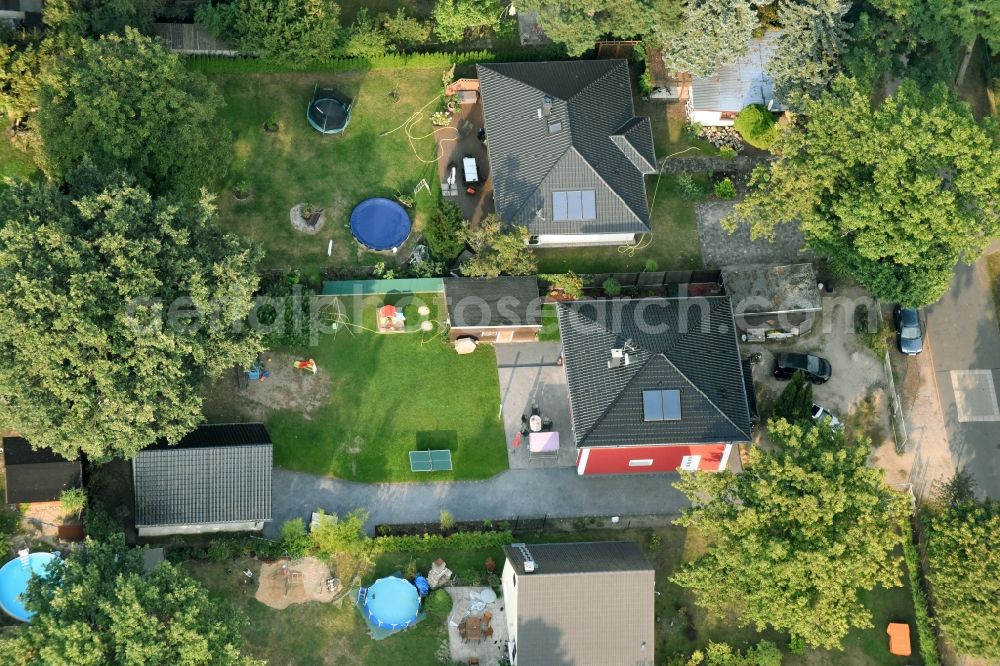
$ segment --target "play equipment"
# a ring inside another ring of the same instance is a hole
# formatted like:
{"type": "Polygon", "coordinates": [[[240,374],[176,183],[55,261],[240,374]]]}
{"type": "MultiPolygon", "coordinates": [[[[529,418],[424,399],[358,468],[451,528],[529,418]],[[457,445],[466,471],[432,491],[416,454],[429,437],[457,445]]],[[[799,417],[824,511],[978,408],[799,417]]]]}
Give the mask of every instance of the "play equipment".
{"type": "Polygon", "coordinates": [[[887,633],[889,637],[889,650],[891,654],[899,656],[911,656],[911,651],[910,634],[909,625],[904,623],[889,623],[887,629],[887,633]]]}
{"type": "Polygon", "coordinates": [[[343,132],[346,128],[351,118],[351,112],[353,105],[353,101],[343,99],[334,89],[320,89],[315,84],[313,96],[307,110],[307,119],[314,129],[324,134],[335,134],[343,132]]]}
{"type": "Polygon", "coordinates": [[[312,359],[308,359],[306,360],[294,361],[293,364],[296,369],[304,370],[316,375],[317,369],[316,362],[312,359]]]}
{"type": "Polygon", "coordinates": [[[402,310],[392,305],[387,304],[378,309],[377,314],[377,330],[381,333],[388,333],[401,332],[405,330],[405,316],[402,310]]]}
{"type": "Polygon", "coordinates": [[[350,222],[351,231],[358,243],[369,249],[376,251],[396,251],[407,239],[411,230],[411,221],[405,209],[397,202],[384,198],[371,198],[360,203],[351,213],[350,222]]]}
{"type": "Polygon", "coordinates": [[[28,582],[32,576],[47,576],[46,566],[58,556],[56,554],[44,552],[28,553],[27,549],[19,552],[19,557],[7,562],[0,570],[0,608],[10,616],[22,622],[29,622],[34,613],[26,609],[23,604],[22,594],[27,590],[28,582]]]}
{"type": "Polygon", "coordinates": [[[413,624],[417,619],[420,609],[420,601],[417,588],[407,580],[393,576],[378,579],[371,587],[359,589],[358,604],[363,610],[369,622],[379,628],[391,631],[399,631],[413,624]]]}

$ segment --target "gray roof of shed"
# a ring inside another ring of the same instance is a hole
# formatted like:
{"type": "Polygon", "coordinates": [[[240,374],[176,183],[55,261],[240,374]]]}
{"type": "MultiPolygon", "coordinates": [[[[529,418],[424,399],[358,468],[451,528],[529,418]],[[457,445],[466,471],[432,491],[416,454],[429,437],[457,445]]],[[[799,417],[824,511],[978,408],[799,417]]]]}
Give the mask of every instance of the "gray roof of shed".
{"type": "Polygon", "coordinates": [[[537,279],[534,275],[521,277],[475,278],[445,278],[444,282],[449,321],[452,327],[519,326],[541,326],[541,301],[537,279]]]}
{"type": "Polygon", "coordinates": [[[644,174],[656,172],[656,164],[650,121],[634,115],[627,63],[622,60],[487,64],[478,66],[496,208],[503,220],[525,226],[534,234],[637,233],[649,231],[649,215],[644,174]],[[560,190],[592,190],[596,192],[596,220],[553,220],[552,192],[560,190]],[[551,115],[538,118],[545,96],[552,98],[551,115]],[[553,122],[562,126],[558,131],[549,131],[553,122]]]}
{"type": "Polygon", "coordinates": [[[505,555],[517,574],[516,593],[517,651],[519,663],[547,666],[570,664],[581,666],[613,664],[652,665],[654,661],[654,608],[655,572],[635,542],[595,542],[589,543],[532,544],[527,547],[539,568],[532,574],[524,573],[520,551],[510,546],[504,546],[505,555]]]}
{"type": "Polygon", "coordinates": [[[817,275],[811,262],[787,265],[754,264],[722,267],[721,273],[726,292],[734,304],[736,312],[747,314],[768,314],[798,312],[813,312],[822,310],[822,297],[817,285],[817,275]]]}
{"type": "Polygon", "coordinates": [[[270,520],[272,511],[272,446],[270,438],[262,423],[203,425],[171,447],[163,441],[139,452],[133,461],[136,520],[136,526],[192,525],[214,523],[231,523],[270,520]]]}
{"type": "Polygon", "coordinates": [[[750,440],[750,411],[732,308],[727,297],[579,301],[559,304],[558,313],[570,399],[574,436],[578,447],[631,445],[682,444],[750,440]],[[680,420],[644,421],[643,391],[651,389],[680,390],[680,420]],[[627,347],[631,362],[626,367],[608,368],[611,349],[627,347]]]}
{"type": "Polygon", "coordinates": [[[783,104],[774,98],[774,86],[772,78],[767,72],[767,66],[774,54],[781,31],[767,31],[763,37],[751,40],[748,52],[731,64],[720,67],[715,74],[705,77],[692,77],[690,92],[693,109],[726,112],[738,112],[746,106],[753,104],[761,104],[775,111],[785,110],[783,104]]]}

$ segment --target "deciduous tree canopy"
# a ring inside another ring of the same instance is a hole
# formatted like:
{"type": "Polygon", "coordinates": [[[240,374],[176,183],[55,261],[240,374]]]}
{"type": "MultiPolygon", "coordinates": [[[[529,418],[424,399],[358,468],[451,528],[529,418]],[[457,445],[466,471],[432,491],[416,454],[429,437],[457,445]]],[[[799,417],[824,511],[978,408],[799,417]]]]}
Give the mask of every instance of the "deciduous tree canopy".
{"type": "Polygon", "coordinates": [[[41,141],[42,166],[50,176],[62,179],[87,156],[100,171],[110,173],[123,169],[137,178],[142,186],[156,193],[174,191],[192,195],[222,172],[229,162],[229,133],[216,119],[216,111],[224,102],[204,76],[187,70],[177,56],[169,52],[158,40],[144,36],[129,27],[124,36],[108,35],[97,41],[82,40],[51,58],[43,69],[37,125],[41,141]]]}
{"type": "Polygon", "coordinates": [[[905,82],[896,94],[873,109],[868,92],[851,80],[841,78],[831,91],[815,100],[804,100],[800,123],[782,132],[778,145],[780,157],[769,169],[759,169],[750,180],[756,188],[727,221],[734,225],[736,217],[749,220],[754,237],[769,237],[778,223],[798,221],[810,246],[829,258],[834,268],[859,280],[878,298],[911,306],[931,304],[947,290],[952,271],[960,257],[973,261],[1000,228],[1000,140],[995,122],[977,124],[966,105],[957,102],[943,86],[920,91],[913,82],[905,82]]]}
{"type": "Polygon", "coordinates": [[[228,4],[201,4],[195,17],[216,35],[236,45],[241,52],[257,54],[264,58],[282,62],[309,62],[332,57],[341,39],[340,8],[333,0],[235,0],[228,4]]]}
{"type": "Polygon", "coordinates": [[[132,27],[144,33],[151,33],[156,13],[163,7],[163,0],[45,0],[44,21],[46,26],[67,35],[95,38],[105,34],[115,33],[122,34],[126,27],[132,27]]]}
{"type": "Polygon", "coordinates": [[[897,528],[910,511],[907,500],[887,487],[881,471],[866,465],[872,447],[868,441],[847,442],[842,434],[826,426],[801,426],[781,420],[770,423],[770,433],[781,447],[773,454],[754,447],[745,473],[685,474],[677,486],[693,503],[678,522],[705,535],[710,545],[706,554],[683,567],[672,579],[695,593],[699,605],[724,616],[732,603],[738,605],[741,622],[763,629],[768,626],[789,632],[810,646],[836,648],[852,627],[871,627],[871,615],[858,598],[858,590],[900,585],[900,559],[891,554],[901,538],[897,528]]]}
{"type": "Polygon", "coordinates": [[[794,108],[796,104],[795,93],[814,97],[827,88],[841,70],[842,61],[849,25],[843,17],[852,7],[850,0],[792,0],[779,3],[779,14],[783,29],[778,39],[775,53],[768,66],[768,71],[774,80],[776,96],[794,108]]]}
{"type": "MultiPolygon", "coordinates": [[[[995,503],[979,504],[970,499],[958,499],[925,514],[924,521],[927,552],[930,568],[928,577],[933,589],[937,621],[948,642],[960,653],[992,660],[1000,659],[1000,507],[995,503]]],[[[957,475],[953,482],[963,483],[957,475]]]]}
{"type": "Polygon", "coordinates": [[[672,43],[664,58],[666,66],[673,71],[687,72],[700,77],[708,76],[716,72],[720,66],[731,64],[747,53],[749,44],[759,23],[757,12],[748,0],[702,0],[688,3],[684,14],[685,28],[672,43]]]}
{"type": "Polygon", "coordinates": [[[141,550],[126,548],[122,534],[105,543],[88,540],[85,548],[76,549],[63,563],[55,565],[47,578],[34,577],[29,585],[26,606],[38,614],[0,644],[6,664],[101,666],[109,664],[143,664],[154,666],[209,664],[250,666],[260,663],[240,654],[241,630],[248,620],[238,609],[210,598],[201,585],[173,564],[163,563],[150,573],[144,573],[141,550]]]}
{"type": "Polygon", "coordinates": [[[154,197],[125,179],[104,179],[90,171],[72,174],[75,189],[66,194],[54,185],[20,183],[0,195],[0,421],[33,442],[74,459],[81,450],[94,459],[110,454],[130,457],[162,436],[174,442],[201,422],[201,383],[237,363],[248,363],[259,349],[259,336],[243,326],[258,279],[254,269],[260,254],[245,241],[222,233],[213,221],[214,208],[207,199],[195,204],[154,197]]]}
{"type": "Polygon", "coordinates": [[[533,252],[527,245],[529,233],[525,227],[514,226],[504,230],[499,218],[495,213],[485,217],[476,228],[467,228],[464,239],[477,254],[462,264],[461,271],[464,275],[472,277],[496,277],[500,275],[529,275],[537,272],[537,262],[533,252]]]}

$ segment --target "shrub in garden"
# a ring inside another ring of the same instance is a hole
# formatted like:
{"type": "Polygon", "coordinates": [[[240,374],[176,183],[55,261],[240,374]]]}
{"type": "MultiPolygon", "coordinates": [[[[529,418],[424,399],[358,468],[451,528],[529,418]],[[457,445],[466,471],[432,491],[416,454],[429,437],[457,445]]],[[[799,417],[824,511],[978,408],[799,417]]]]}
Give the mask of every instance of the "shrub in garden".
{"type": "Polygon", "coordinates": [[[571,298],[577,299],[582,297],[584,287],[582,278],[570,271],[564,274],[546,274],[539,276],[544,280],[550,283],[552,289],[560,291],[567,296],[571,298]]]}
{"type": "Polygon", "coordinates": [[[620,283],[615,278],[609,278],[602,283],[602,288],[607,296],[614,297],[620,295],[622,288],[620,283]]]}
{"type": "Polygon", "coordinates": [[[659,269],[658,262],[654,259],[651,258],[646,260],[644,267],[644,272],[655,272],[659,269]]]}
{"type": "Polygon", "coordinates": [[[302,518],[297,518],[283,522],[282,533],[281,542],[283,549],[293,557],[300,557],[304,555],[309,548],[311,541],[310,537],[307,535],[304,522],[302,518]]]}
{"type": "Polygon", "coordinates": [[[714,184],[714,191],[717,197],[724,200],[730,200],[736,197],[737,191],[731,179],[726,178],[714,184]]]}
{"type": "Polygon", "coordinates": [[[439,516],[439,521],[441,530],[447,532],[454,528],[455,524],[455,520],[453,515],[449,510],[441,509],[439,516]]]}
{"type": "Polygon", "coordinates": [[[777,140],[780,129],[777,124],[773,114],[762,105],[755,104],[746,107],[738,113],[734,126],[744,140],[752,146],[765,150],[770,150],[777,140]]]}
{"type": "Polygon", "coordinates": [[[683,199],[690,201],[701,198],[704,194],[704,190],[701,184],[690,174],[683,173],[676,176],[676,181],[677,191],[683,199]]]}
{"type": "Polygon", "coordinates": [[[450,596],[445,589],[438,589],[431,592],[426,599],[424,603],[424,608],[427,613],[432,615],[445,616],[451,611],[452,605],[452,601],[450,596]]]}
{"type": "Polygon", "coordinates": [[[438,210],[434,212],[428,220],[423,231],[424,238],[431,254],[437,260],[448,262],[457,257],[462,251],[465,246],[463,231],[464,219],[460,210],[457,206],[449,202],[442,202],[438,210]]]}

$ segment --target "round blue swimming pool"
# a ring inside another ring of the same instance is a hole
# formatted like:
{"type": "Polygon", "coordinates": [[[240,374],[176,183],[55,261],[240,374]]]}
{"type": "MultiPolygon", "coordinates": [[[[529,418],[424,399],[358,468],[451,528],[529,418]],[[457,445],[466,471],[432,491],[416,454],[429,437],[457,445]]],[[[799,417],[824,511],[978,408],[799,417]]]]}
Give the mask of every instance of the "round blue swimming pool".
{"type": "Polygon", "coordinates": [[[415,621],[419,613],[420,604],[417,589],[407,580],[395,577],[387,577],[378,580],[368,588],[364,606],[369,621],[381,628],[393,630],[404,629],[415,621]]]}
{"type": "Polygon", "coordinates": [[[411,228],[411,221],[407,212],[399,203],[385,198],[371,198],[360,203],[351,213],[350,222],[351,231],[357,241],[368,248],[377,251],[391,250],[399,247],[408,238],[411,228]]]}
{"type": "Polygon", "coordinates": [[[54,553],[37,552],[29,554],[27,567],[22,563],[18,557],[6,563],[0,570],[0,609],[16,619],[25,622],[29,621],[34,614],[25,608],[20,597],[26,591],[28,582],[32,575],[46,576],[46,567],[48,563],[57,557],[54,553]]]}

